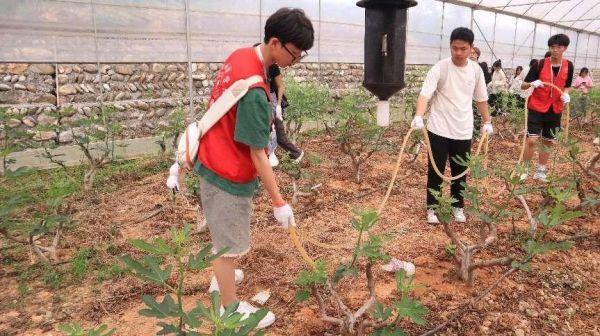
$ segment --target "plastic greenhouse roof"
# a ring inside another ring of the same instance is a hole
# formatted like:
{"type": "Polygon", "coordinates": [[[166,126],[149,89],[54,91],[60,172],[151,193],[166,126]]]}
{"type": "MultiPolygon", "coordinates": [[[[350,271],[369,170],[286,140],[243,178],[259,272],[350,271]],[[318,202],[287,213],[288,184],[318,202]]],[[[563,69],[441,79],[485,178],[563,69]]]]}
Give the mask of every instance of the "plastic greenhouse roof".
{"type": "Polygon", "coordinates": [[[533,21],[563,28],[571,29],[577,31],[600,35],[600,0],[437,0],[439,1],[446,2],[478,9],[515,16],[528,19],[533,21]]]}

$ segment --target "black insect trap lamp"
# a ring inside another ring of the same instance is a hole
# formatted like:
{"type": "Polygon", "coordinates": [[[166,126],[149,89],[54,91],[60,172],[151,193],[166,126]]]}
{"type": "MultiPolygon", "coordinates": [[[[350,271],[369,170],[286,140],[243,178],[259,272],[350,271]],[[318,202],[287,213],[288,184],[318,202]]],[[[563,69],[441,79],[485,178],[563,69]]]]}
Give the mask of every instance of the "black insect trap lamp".
{"type": "Polygon", "coordinates": [[[389,126],[390,118],[389,98],[396,92],[405,87],[404,77],[406,49],[405,51],[407,16],[407,8],[417,5],[417,1],[411,0],[362,0],[357,2],[357,6],[365,8],[364,64],[364,75],[363,86],[378,97],[379,101],[377,107],[377,125],[382,126],[389,126]]]}

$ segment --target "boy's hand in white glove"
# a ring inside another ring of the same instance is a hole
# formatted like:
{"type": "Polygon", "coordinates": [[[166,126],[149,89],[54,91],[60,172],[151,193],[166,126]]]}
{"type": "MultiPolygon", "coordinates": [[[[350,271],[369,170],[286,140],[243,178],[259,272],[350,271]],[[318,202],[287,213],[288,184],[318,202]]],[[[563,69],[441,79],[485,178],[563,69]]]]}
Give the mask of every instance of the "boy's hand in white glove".
{"type": "Polygon", "coordinates": [[[491,123],[485,123],[482,127],[482,132],[487,134],[489,135],[493,134],[493,127],[491,123]]]}
{"type": "Polygon", "coordinates": [[[283,121],[282,110],[281,104],[277,104],[276,107],[275,112],[276,110],[276,118],[282,121],[283,121]]]}
{"type": "Polygon", "coordinates": [[[415,116],[412,121],[411,123],[411,127],[418,130],[424,128],[424,124],[423,119],[421,116],[415,116]]]}
{"type": "Polygon", "coordinates": [[[287,229],[289,224],[296,226],[293,211],[290,205],[286,203],[282,206],[278,206],[280,207],[275,206],[273,207],[274,215],[274,216],[281,226],[285,229],[287,229]]]}
{"type": "Polygon", "coordinates": [[[570,101],[570,95],[566,92],[561,95],[561,99],[563,103],[568,104],[570,101]]]}
{"type": "Polygon", "coordinates": [[[538,79],[539,80],[536,80],[530,83],[532,85],[536,88],[543,87],[544,87],[544,85],[542,81],[538,79]]]}
{"type": "Polygon", "coordinates": [[[175,192],[179,191],[180,188],[179,183],[179,172],[180,168],[178,163],[174,163],[170,168],[169,173],[170,171],[170,174],[167,180],[166,184],[168,188],[175,192]]]}

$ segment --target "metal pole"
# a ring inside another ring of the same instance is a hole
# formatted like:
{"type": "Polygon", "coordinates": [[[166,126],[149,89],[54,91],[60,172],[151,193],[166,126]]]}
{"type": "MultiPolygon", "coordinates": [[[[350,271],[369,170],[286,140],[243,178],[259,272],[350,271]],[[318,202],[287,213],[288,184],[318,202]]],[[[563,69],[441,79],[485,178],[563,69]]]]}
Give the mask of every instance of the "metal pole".
{"type": "Polygon", "coordinates": [[[597,41],[598,41],[596,50],[595,63],[595,68],[600,68],[600,62],[599,58],[600,52],[600,38],[598,37],[597,36],[597,41]]]}
{"type": "Polygon", "coordinates": [[[439,56],[438,60],[442,59],[442,55],[443,37],[444,22],[445,14],[445,2],[442,2],[442,15],[441,22],[440,37],[440,41],[439,56]]]}
{"type": "Polygon", "coordinates": [[[573,59],[574,66],[576,69],[577,59],[578,49],[578,45],[580,33],[578,31],[577,34],[575,46],[574,61],[573,59]]]}
{"type": "Polygon", "coordinates": [[[95,16],[95,7],[94,0],[90,0],[92,16],[92,20],[94,32],[95,51],[96,59],[97,70],[97,75],[99,79],[100,99],[100,105],[103,106],[104,102],[103,88],[102,75],[100,64],[99,52],[99,48],[97,32],[97,26],[95,16]]]}
{"type": "Polygon", "coordinates": [[[519,19],[517,18],[515,22],[515,28],[513,40],[513,50],[511,62],[512,63],[512,67],[514,67],[514,62],[515,56],[517,49],[516,50],[517,40],[517,31],[518,21],[519,19]]]}
{"type": "Polygon", "coordinates": [[[533,59],[534,57],[536,41],[537,29],[537,22],[534,22],[533,40],[532,43],[531,51],[531,55],[530,59],[533,59]]]}
{"type": "Polygon", "coordinates": [[[474,8],[471,8],[471,15],[470,28],[473,32],[474,26],[473,28],[474,18],[474,8]]]}
{"type": "MultiPolygon", "coordinates": [[[[492,35],[492,50],[491,50],[493,55],[495,55],[494,49],[495,51],[495,45],[496,29],[497,17],[497,13],[495,13],[494,16],[494,23],[492,35]]],[[[495,61],[494,59],[493,61],[495,61]]],[[[492,63],[493,65],[493,62],[492,63]]]]}
{"type": "Polygon", "coordinates": [[[194,116],[194,112],[193,94],[194,96],[193,82],[192,73],[193,75],[192,66],[191,44],[190,31],[190,9],[189,0],[185,0],[185,14],[186,20],[185,18],[186,32],[186,48],[188,68],[188,75],[189,97],[189,103],[190,115],[194,116]]]}
{"type": "Polygon", "coordinates": [[[318,19],[319,17],[318,26],[319,34],[318,32],[317,50],[318,74],[319,81],[321,81],[322,77],[321,60],[321,30],[322,10],[322,4],[321,0],[319,0],[318,3],[318,19]]]}

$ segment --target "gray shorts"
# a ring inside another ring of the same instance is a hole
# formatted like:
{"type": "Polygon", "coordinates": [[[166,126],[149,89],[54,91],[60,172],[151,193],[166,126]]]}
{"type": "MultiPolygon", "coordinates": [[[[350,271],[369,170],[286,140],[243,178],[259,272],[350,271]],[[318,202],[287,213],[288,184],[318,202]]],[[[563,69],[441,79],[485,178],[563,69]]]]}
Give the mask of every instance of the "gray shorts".
{"type": "Polygon", "coordinates": [[[250,248],[250,219],[252,207],[252,198],[233,195],[219,188],[208,182],[203,178],[199,176],[200,184],[200,196],[202,205],[213,246],[213,253],[218,252],[225,248],[230,248],[223,256],[228,257],[237,257],[242,256],[248,252],[250,248]]]}

